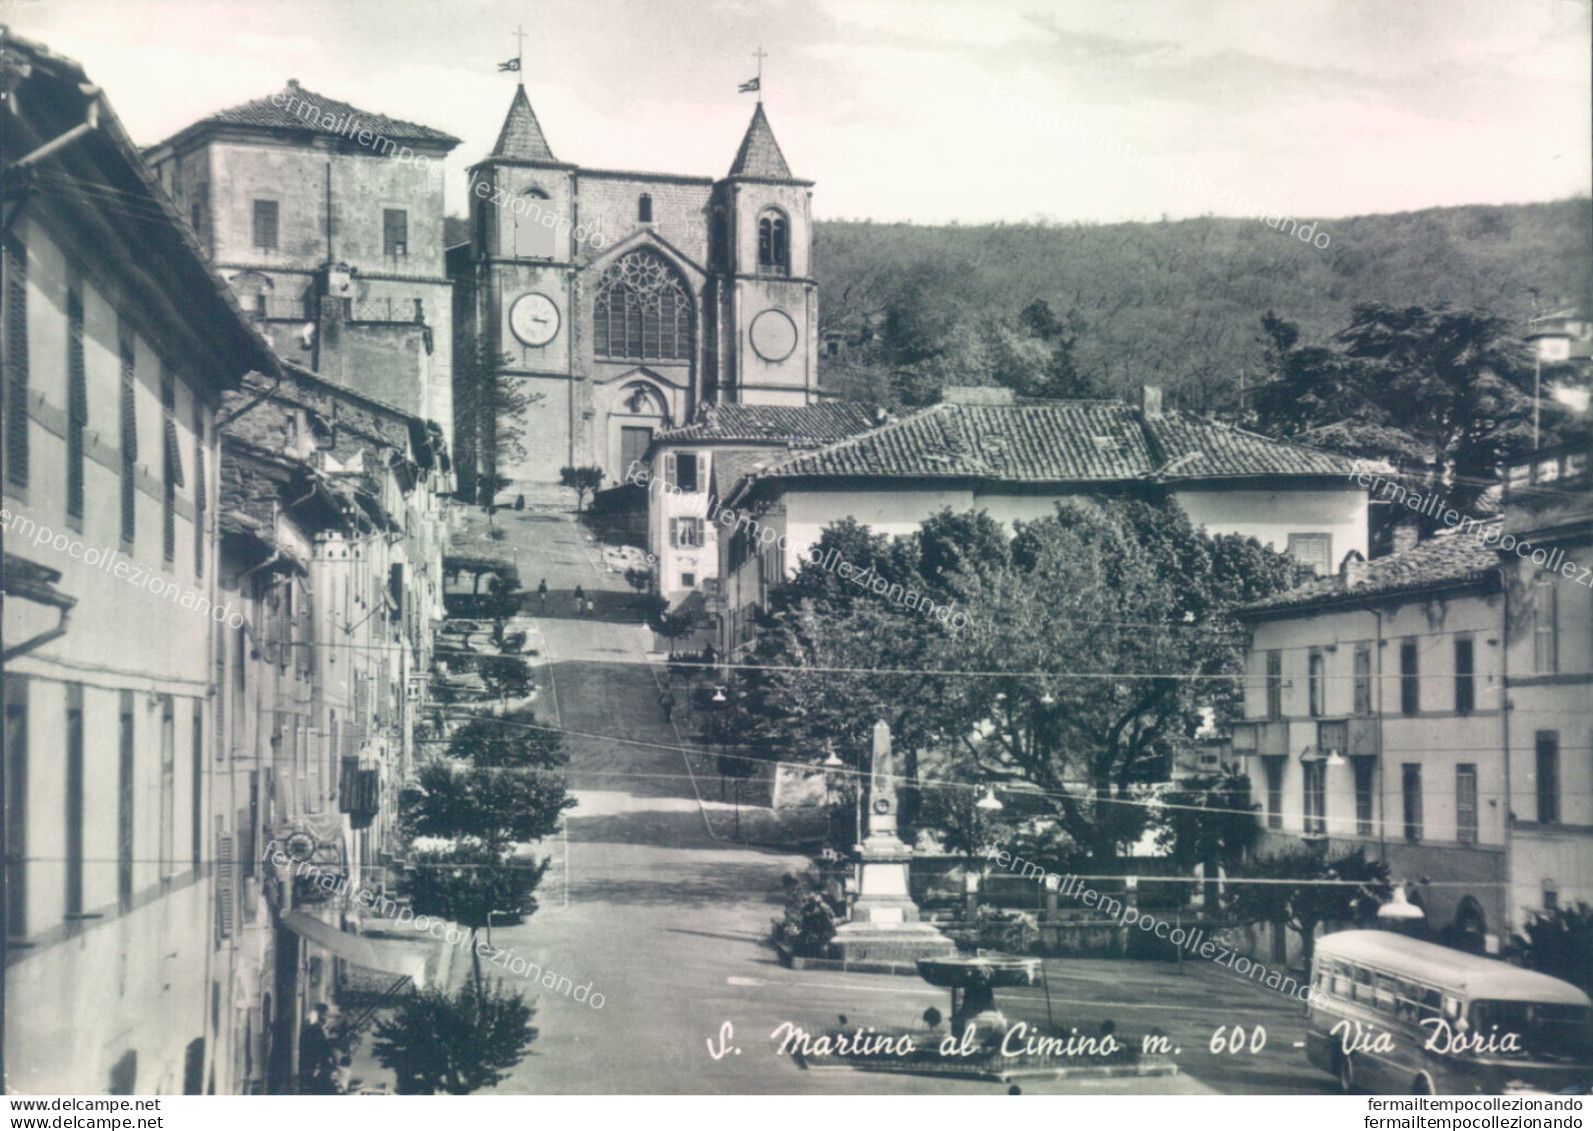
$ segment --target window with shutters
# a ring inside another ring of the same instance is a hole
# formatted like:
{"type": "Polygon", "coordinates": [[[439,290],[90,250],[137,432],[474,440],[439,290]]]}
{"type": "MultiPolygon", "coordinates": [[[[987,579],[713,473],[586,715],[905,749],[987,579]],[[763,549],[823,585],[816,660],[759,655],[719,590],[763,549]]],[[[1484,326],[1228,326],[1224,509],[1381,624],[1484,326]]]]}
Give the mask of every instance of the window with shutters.
{"type": "Polygon", "coordinates": [[[196,579],[204,577],[208,503],[207,484],[207,465],[205,449],[205,421],[202,407],[196,398],[193,408],[193,423],[195,466],[194,500],[195,508],[194,533],[194,565],[196,579]]]}
{"type": "Polygon", "coordinates": [[[1372,712],[1371,659],[1371,651],[1369,647],[1362,645],[1356,647],[1353,660],[1353,713],[1358,716],[1369,716],[1372,712]]]}
{"type": "Polygon", "coordinates": [[[1476,844],[1478,839],[1478,811],[1477,766],[1473,764],[1459,764],[1456,768],[1456,806],[1457,840],[1464,844],[1476,844]]]}
{"type": "Polygon", "coordinates": [[[1371,836],[1373,832],[1374,808],[1374,787],[1376,760],[1368,757],[1357,757],[1352,759],[1355,797],[1356,829],[1358,836],[1371,836]]]}
{"type": "Polygon", "coordinates": [[[1282,670],[1282,650],[1269,650],[1266,654],[1266,718],[1274,720],[1281,719],[1283,715],[1282,702],[1283,683],[1282,670]]]}
{"type": "Polygon", "coordinates": [[[405,257],[408,253],[408,240],[407,211],[403,209],[390,209],[383,209],[384,253],[390,257],[405,257]]]}
{"type": "Polygon", "coordinates": [[[25,245],[13,239],[6,242],[4,259],[5,281],[4,301],[5,309],[5,457],[7,482],[18,487],[26,487],[29,479],[29,356],[27,290],[27,258],[25,245]]]}
{"type": "Polygon", "coordinates": [[[6,910],[6,933],[9,938],[20,939],[27,936],[27,855],[29,752],[27,682],[25,678],[7,675],[4,679],[4,784],[5,788],[4,827],[6,910]]]}
{"type": "Polygon", "coordinates": [[[1282,803],[1283,791],[1284,757],[1269,756],[1262,759],[1265,781],[1266,804],[1265,808],[1267,829],[1281,830],[1283,826],[1282,803]]]}
{"type": "Polygon", "coordinates": [[[1310,716],[1314,718],[1322,717],[1325,711],[1325,655],[1321,651],[1313,649],[1308,653],[1308,707],[1310,716]]]}
{"type": "Polygon", "coordinates": [[[1325,784],[1325,762],[1318,760],[1301,763],[1304,798],[1304,834],[1308,836],[1322,836],[1327,834],[1326,795],[1325,784]]]}
{"type": "Polygon", "coordinates": [[[1557,592],[1554,576],[1541,573],[1535,576],[1532,589],[1532,606],[1531,611],[1533,640],[1534,670],[1537,674],[1556,674],[1558,669],[1557,604],[1557,592]]]}
{"type": "Polygon", "coordinates": [[[1400,646],[1400,687],[1401,713],[1408,715],[1416,715],[1420,709],[1420,687],[1418,643],[1414,640],[1404,640],[1400,646]]]}
{"type": "Polygon", "coordinates": [[[255,248],[261,250],[275,250],[278,246],[278,229],[279,207],[278,202],[271,200],[254,200],[253,205],[253,243],[255,248]]]}
{"type": "Polygon", "coordinates": [[[136,400],[135,354],[131,338],[123,334],[120,345],[120,426],[121,460],[120,502],[121,518],[121,539],[125,548],[130,548],[134,542],[136,531],[136,464],[138,452],[136,400]]]}
{"type": "Polygon", "coordinates": [[[1402,768],[1402,789],[1404,836],[1407,841],[1414,843],[1420,841],[1423,835],[1422,768],[1419,763],[1403,763],[1402,768]]]}
{"type": "Polygon", "coordinates": [[[1455,696],[1455,711],[1463,715],[1472,712],[1475,707],[1475,664],[1473,639],[1469,637],[1458,637],[1454,642],[1455,669],[1454,674],[1455,696]]]}
{"type": "Polygon", "coordinates": [[[638,249],[619,258],[605,270],[597,285],[594,301],[594,349],[598,357],[630,359],[690,360],[693,341],[693,306],[683,280],[661,256],[648,249],[638,249]]]}
{"type": "Polygon", "coordinates": [[[77,920],[84,913],[84,803],[85,791],[83,689],[80,684],[67,684],[65,775],[65,912],[69,920],[77,920]]]}
{"type": "Polygon", "coordinates": [[[176,561],[176,498],[178,488],[184,485],[184,479],[176,423],[176,393],[175,378],[163,365],[161,375],[162,426],[163,544],[163,558],[168,567],[176,561]]]}
{"type": "Polygon", "coordinates": [[[175,873],[175,762],[176,758],[175,707],[173,696],[161,696],[161,748],[159,810],[159,849],[160,879],[164,882],[175,873]]]}
{"type": "Polygon", "coordinates": [[[215,930],[217,942],[231,938],[233,933],[235,909],[234,844],[233,837],[222,832],[222,818],[218,816],[216,867],[216,921],[215,930]]]}
{"type": "Polygon", "coordinates": [[[86,459],[85,446],[88,403],[84,338],[84,310],[81,292],[73,287],[67,295],[68,355],[67,474],[66,478],[67,514],[80,520],[84,514],[86,459]]]}
{"type": "Polygon", "coordinates": [[[132,906],[134,875],[134,786],[135,756],[134,701],[132,691],[123,691],[120,698],[118,771],[117,850],[117,872],[118,906],[122,914],[128,913],[132,906]]]}
{"type": "Polygon", "coordinates": [[[1560,747],[1558,731],[1544,730],[1535,733],[1535,753],[1537,821],[1542,824],[1554,824],[1560,822],[1560,770],[1559,759],[1560,747]]]}
{"type": "Polygon", "coordinates": [[[205,729],[202,700],[192,699],[191,742],[190,822],[191,826],[190,847],[191,866],[197,872],[201,865],[202,842],[204,830],[204,790],[203,786],[205,729]]]}

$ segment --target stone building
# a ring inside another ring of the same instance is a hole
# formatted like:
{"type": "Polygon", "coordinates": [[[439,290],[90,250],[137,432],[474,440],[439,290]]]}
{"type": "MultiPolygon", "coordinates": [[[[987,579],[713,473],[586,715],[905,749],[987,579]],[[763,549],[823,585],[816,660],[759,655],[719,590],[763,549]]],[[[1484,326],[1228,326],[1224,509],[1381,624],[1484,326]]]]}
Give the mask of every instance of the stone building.
{"type": "Polygon", "coordinates": [[[760,102],[725,178],[584,168],[556,158],[522,86],[517,88],[493,152],[471,169],[471,242],[450,252],[450,272],[459,290],[459,331],[494,357],[508,354],[507,370],[534,398],[524,415],[527,458],[497,472],[521,483],[557,482],[561,466],[601,466],[611,485],[645,453],[655,433],[694,418],[698,406],[707,402],[802,406],[817,398],[817,294],[812,265],[811,182],[792,176],[760,102]]]}
{"type": "Polygon", "coordinates": [[[214,941],[212,889],[215,718],[210,696],[218,623],[231,615],[217,589],[218,404],[250,369],[274,376],[279,366],[152,175],[104,96],[76,63],[8,34],[5,105],[7,213],[3,287],[5,603],[5,1080],[8,1091],[39,1094],[199,1092],[212,1080],[212,1022],[220,1007],[210,978],[214,941]]]}
{"type": "Polygon", "coordinates": [[[448,436],[452,427],[453,300],[444,264],[444,182],[440,162],[459,140],[433,128],[372,113],[289,83],[281,92],[209,115],[149,150],[149,161],[217,268],[282,357],[421,418],[438,422],[448,436]]]}
{"type": "Polygon", "coordinates": [[[218,839],[215,992],[227,1005],[217,1024],[215,1085],[220,1092],[292,1092],[305,1068],[298,1055],[299,1034],[309,1008],[333,1000],[350,962],[386,958],[385,981],[424,969],[411,946],[380,947],[354,935],[360,911],[350,893],[385,893],[395,844],[396,798],[414,762],[414,726],[423,708],[434,621],[441,616],[441,556],[444,536],[437,493],[452,488],[436,434],[418,419],[289,364],[280,382],[248,377],[241,392],[228,395],[223,426],[221,596],[240,616],[224,635],[217,657],[216,831],[218,839]],[[337,893],[272,866],[272,844],[337,881],[337,893]]]}

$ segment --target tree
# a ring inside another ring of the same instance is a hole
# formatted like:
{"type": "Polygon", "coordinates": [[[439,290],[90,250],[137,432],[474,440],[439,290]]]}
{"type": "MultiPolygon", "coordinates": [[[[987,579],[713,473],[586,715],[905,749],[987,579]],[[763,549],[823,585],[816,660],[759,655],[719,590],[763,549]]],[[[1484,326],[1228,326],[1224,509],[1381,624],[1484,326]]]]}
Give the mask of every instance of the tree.
{"type": "Polygon", "coordinates": [[[401,793],[400,808],[402,820],[410,835],[447,838],[470,838],[492,850],[505,851],[514,844],[540,840],[557,830],[562,813],[577,804],[567,793],[562,774],[535,768],[504,768],[473,766],[450,759],[440,759],[420,768],[417,785],[401,793]]]}
{"type": "Polygon", "coordinates": [[[1299,847],[1254,860],[1239,879],[1233,901],[1233,913],[1246,922],[1284,922],[1301,937],[1303,962],[1309,972],[1313,960],[1316,930],[1322,923],[1355,921],[1366,917],[1391,893],[1387,863],[1367,859],[1359,848],[1332,859],[1309,847],[1299,847]],[[1249,879],[1284,882],[1244,883],[1249,879]]]}
{"type": "Polygon", "coordinates": [[[987,857],[993,848],[1010,843],[1013,831],[1011,821],[978,806],[979,794],[976,786],[972,784],[965,787],[943,786],[924,788],[917,823],[939,833],[948,851],[963,854],[970,862],[987,857]]]}
{"type": "Polygon", "coordinates": [[[1207,908],[1216,906],[1218,868],[1232,869],[1258,840],[1260,831],[1254,812],[1249,778],[1242,774],[1220,774],[1186,778],[1177,790],[1169,791],[1162,799],[1168,804],[1162,828],[1158,830],[1158,845],[1167,850],[1180,869],[1189,870],[1198,864],[1202,868],[1207,908]]]}
{"type": "Polygon", "coordinates": [[[1331,347],[1300,346],[1299,328],[1269,313],[1263,320],[1266,368],[1271,378],[1252,397],[1256,425],[1273,436],[1303,436],[1357,455],[1416,465],[1416,473],[1445,488],[1455,506],[1465,511],[1495,478],[1500,460],[1531,445],[1532,373],[1526,349],[1505,320],[1483,311],[1367,303],[1354,307],[1350,324],[1334,337],[1331,347]]]}
{"type": "Polygon", "coordinates": [[[1573,905],[1531,913],[1516,941],[1525,964],[1529,968],[1572,983],[1593,995],[1593,907],[1579,901],[1573,905]]]}
{"type": "Polygon", "coordinates": [[[480,767],[553,769],[567,765],[568,757],[561,734],[554,730],[534,728],[535,716],[528,713],[509,719],[487,716],[475,716],[454,732],[449,741],[448,756],[480,767]]]}
{"type": "Polygon", "coordinates": [[[480,656],[477,669],[479,675],[490,691],[504,704],[511,698],[523,698],[530,695],[534,686],[529,663],[525,659],[515,656],[500,655],[492,656],[480,656]]]}
{"type": "Polygon", "coordinates": [[[785,892],[784,917],[772,922],[772,938],[775,943],[786,948],[795,956],[807,958],[821,957],[836,933],[836,914],[825,898],[821,879],[811,871],[800,875],[788,873],[781,878],[785,892]]]}
{"type": "Polygon", "coordinates": [[[1236,603],[1283,589],[1294,572],[1288,558],[1244,539],[1214,539],[1195,529],[1176,503],[1124,502],[1108,513],[1092,505],[1060,505],[1054,517],[1018,526],[1007,566],[960,574],[957,587],[978,614],[949,646],[945,666],[1013,675],[952,682],[934,710],[949,718],[944,730],[959,739],[975,779],[1016,775],[1038,787],[1061,828],[1095,864],[1108,864],[1147,827],[1146,784],[1164,779],[1176,744],[1199,728],[1202,706],[1220,697],[1241,668],[1243,634],[1228,612],[1236,603]]]}
{"type": "Polygon", "coordinates": [[[455,352],[453,362],[456,439],[467,498],[479,482],[489,492],[485,501],[491,503],[491,495],[511,481],[501,475],[501,471],[525,459],[526,410],[543,399],[543,394],[531,392],[529,383],[506,372],[512,361],[510,354],[493,355],[480,340],[471,339],[455,352]]]}
{"type": "Polygon", "coordinates": [[[440,987],[428,988],[402,999],[392,1017],[378,1021],[372,1050],[383,1065],[396,1074],[398,1094],[466,1094],[501,1083],[508,1070],[520,1062],[539,1032],[531,1023],[535,1011],[522,997],[499,986],[485,987],[471,983],[452,996],[440,987]]]}
{"type": "MultiPolygon", "coordinates": [[[[535,862],[523,857],[513,857],[479,843],[460,840],[447,848],[416,852],[411,868],[405,872],[402,887],[416,914],[439,918],[476,929],[519,922],[533,914],[539,905],[534,895],[552,858],[535,862]]],[[[473,958],[480,958],[472,947],[473,958]]]]}
{"type": "Polygon", "coordinates": [[[597,491],[604,477],[603,468],[595,466],[586,467],[565,467],[560,469],[560,485],[575,491],[577,499],[577,514],[583,510],[586,496],[597,491]]]}

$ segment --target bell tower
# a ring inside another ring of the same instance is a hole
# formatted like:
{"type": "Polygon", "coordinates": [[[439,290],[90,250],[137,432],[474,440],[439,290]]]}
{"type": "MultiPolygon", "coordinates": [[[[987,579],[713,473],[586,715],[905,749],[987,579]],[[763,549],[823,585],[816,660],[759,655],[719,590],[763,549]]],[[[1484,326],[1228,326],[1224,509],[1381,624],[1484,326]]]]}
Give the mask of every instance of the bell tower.
{"type": "Polygon", "coordinates": [[[812,262],[811,182],[793,177],[759,100],[728,176],[716,185],[713,218],[716,265],[722,273],[722,324],[726,330],[716,399],[736,403],[801,406],[814,402],[817,394],[817,289],[812,262]]]}

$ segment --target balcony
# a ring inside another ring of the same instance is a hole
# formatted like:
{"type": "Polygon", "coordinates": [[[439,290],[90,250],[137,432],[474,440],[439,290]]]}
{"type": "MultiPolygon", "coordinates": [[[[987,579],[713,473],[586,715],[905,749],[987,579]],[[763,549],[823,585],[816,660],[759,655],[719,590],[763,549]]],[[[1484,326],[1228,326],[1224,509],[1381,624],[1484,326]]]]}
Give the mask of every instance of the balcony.
{"type": "Polygon", "coordinates": [[[1288,722],[1280,720],[1242,722],[1234,725],[1232,747],[1234,754],[1242,756],[1260,755],[1265,756],[1279,756],[1288,754],[1288,722]]]}

